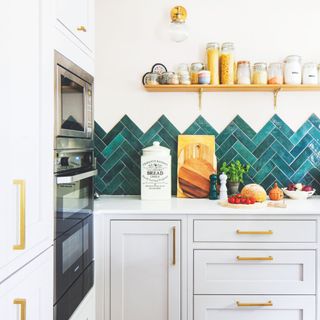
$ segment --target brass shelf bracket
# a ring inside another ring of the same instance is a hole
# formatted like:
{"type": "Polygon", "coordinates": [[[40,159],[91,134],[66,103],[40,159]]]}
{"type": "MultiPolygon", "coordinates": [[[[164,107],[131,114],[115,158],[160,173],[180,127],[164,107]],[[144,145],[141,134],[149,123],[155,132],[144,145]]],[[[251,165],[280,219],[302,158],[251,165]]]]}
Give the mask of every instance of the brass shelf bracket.
{"type": "Polygon", "coordinates": [[[277,105],[278,95],[281,90],[280,86],[279,88],[278,88],[273,91],[274,101],[274,110],[276,113],[277,109],[277,105]]]}
{"type": "Polygon", "coordinates": [[[199,111],[201,114],[202,110],[202,100],[203,92],[203,88],[200,88],[199,91],[199,111]]]}

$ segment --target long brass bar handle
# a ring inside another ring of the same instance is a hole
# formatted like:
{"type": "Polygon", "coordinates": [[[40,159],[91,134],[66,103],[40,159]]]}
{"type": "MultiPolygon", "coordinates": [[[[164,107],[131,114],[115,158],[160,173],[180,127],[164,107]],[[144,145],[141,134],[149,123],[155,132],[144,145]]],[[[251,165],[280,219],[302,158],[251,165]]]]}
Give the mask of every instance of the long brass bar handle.
{"type": "Polygon", "coordinates": [[[23,250],[25,249],[26,227],[25,204],[26,206],[26,185],[24,180],[13,180],[13,184],[19,186],[20,192],[20,207],[19,212],[20,210],[19,225],[19,238],[20,238],[19,242],[20,243],[13,246],[13,250],[23,250]]]}
{"type": "Polygon", "coordinates": [[[273,233],[273,231],[272,230],[260,231],[242,231],[238,229],[237,231],[236,229],[236,233],[240,235],[272,235],[273,233]]]}
{"type": "Polygon", "coordinates": [[[274,258],[272,256],[262,257],[245,257],[237,256],[237,260],[240,261],[272,261],[274,258]]]}
{"type": "Polygon", "coordinates": [[[18,299],[14,299],[13,303],[16,305],[20,305],[20,313],[21,317],[20,315],[20,320],[26,320],[26,299],[16,298],[18,299]]]}
{"type": "Polygon", "coordinates": [[[173,252],[172,265],[175,266],[176,264],[176,227],[174,226],[172,230],[173,232],[173,252]]]}
{"type": "Polygon", "coordinates": [[[272,307],[273,305],[272,301],[269,301],[265,303],[242,303],[238,301],[236,303],[238,307],[272,307]]]}

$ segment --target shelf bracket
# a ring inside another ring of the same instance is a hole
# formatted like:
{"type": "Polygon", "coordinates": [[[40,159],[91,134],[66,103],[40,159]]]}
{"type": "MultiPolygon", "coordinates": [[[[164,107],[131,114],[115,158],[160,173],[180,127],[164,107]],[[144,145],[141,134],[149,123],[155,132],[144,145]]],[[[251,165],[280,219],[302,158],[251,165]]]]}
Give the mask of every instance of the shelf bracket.
{"type": "Polygon", "coordinates": [[[278,95],[281,90],[281,88],[278,88],[273,91],[274,99],[274,110],[276,113],[277,109],[277,103],[278,95]]]}
{"type": "Polygon", "coordinates": [[[199,111],[201,114],[202,110],[202,100],[203,92],[203,88],[200,88],[199,91],[199,111]]]}

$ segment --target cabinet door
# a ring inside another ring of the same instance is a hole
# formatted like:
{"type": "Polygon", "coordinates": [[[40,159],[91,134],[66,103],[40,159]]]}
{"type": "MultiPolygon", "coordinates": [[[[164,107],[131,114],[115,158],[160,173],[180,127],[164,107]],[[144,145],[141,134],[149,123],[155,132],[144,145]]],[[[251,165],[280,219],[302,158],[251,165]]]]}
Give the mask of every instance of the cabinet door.
{"type": "Polygon", "coordinates": [[[74,313],[71,317],[70,320],[96,320],[95,311],[95,288],[92,288],[88,294],[74,313]]]}
{"type": "Polygon", "coordinates": [[[1,179],[1,202],[4,206],[1,216],[0,233],[0,282],[50,246],[53,241],[53,147],[52,143],[53,139],[53,56],[50,40],[50,1],[31,0],[25,1],[11,0],[4,6],[6,29],[11,32],[4,32],[4,40],[3,53],[6,58],[1,68],[3,73],[7,75],[2,83],[6,93],[3,98],[4,114],[2,122],[3,150],[7,157],[2,157],[0,169],[1,179]]]}
{"type": "Polygon", "coordinates": [[[3,283],[0,286],[0,302],[1,318],[5,319],[44,320],[53,319],[53,249],[50,248],[3,283]]]}
{"type": "Polygon", "coordinates": [[[56,17],[59,23],[63,25],[65,28],[90,49],[93,50],[94,32],[94,0],[56,0],[56,17]]]}
{"type": "Polygon", "coordinates": [[[111,320],[180,320],[180,221],[111,221],[111,320]]]}

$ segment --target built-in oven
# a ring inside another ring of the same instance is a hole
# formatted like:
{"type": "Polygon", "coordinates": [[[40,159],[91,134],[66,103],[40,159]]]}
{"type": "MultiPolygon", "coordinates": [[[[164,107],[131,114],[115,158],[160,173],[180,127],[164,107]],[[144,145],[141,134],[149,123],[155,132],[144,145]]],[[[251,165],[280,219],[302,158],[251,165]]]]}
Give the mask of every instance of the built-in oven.
{"type": "Polygon", "coordinates": [[[59,53],[55,51],[55,56],[56,78],[55,82],[56,92],[55,129],[57,137],[70,137],[91,139],[93,132],[93,96],[92,92],[93,88],[93,77],[59,53]]]}
{"type": "Polygon", "coordinates": [[[55,281],[54,304],[54,314],[56,320],[67,320],[72,314],[93,285],[94,271],[93,240],[93,180],[96,173],[93,151],[92,149],[69,149],[65,150],[55,150],[55,195],[56,199],[55,210],[55,281]]]}

